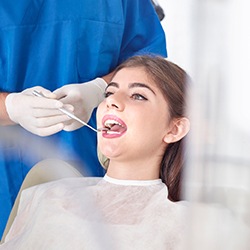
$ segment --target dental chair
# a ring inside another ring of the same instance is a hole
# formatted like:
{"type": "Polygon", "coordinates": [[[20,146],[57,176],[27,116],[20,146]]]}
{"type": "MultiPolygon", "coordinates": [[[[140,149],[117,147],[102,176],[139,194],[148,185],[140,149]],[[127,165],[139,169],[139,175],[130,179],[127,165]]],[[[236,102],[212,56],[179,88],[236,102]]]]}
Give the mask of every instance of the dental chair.
{"type": "Polygon", "coordinates": [[[82,177],[83,175],[75,168],[66,162],[58,159],[47,159],[37,163],[33,168],[29,171],[24,180],[17,196],[6,225],[0,244],[4,242],[6,236],[9,231],[12,224],[16,216],[20,198],[22,190],[27,188],[33,186],[43,183],[52,181],[64,178],[73,177],[82,177]]]}

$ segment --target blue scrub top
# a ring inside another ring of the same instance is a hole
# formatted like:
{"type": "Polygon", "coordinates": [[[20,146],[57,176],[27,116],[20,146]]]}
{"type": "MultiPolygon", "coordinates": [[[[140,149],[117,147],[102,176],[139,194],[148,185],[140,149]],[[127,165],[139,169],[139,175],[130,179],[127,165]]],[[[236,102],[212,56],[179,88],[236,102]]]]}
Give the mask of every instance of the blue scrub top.
{"type": "MultiPolygon", "coordinates": [[[[113,70],[116,66],[129,57],[137,54],[150,53],[159,54],[166,57],[166,48],[165,35],[157,16],[149,0],[58,0],[24,0],[18,1],[0,0],[0,92],[18,92],[34,86],[40,85],[52,91],[66,84],[73,83],[82,83],[107,74],[113,70]]],[[[7,127],[0,127],[0,236],[1,236],[14,201],[25,176],[33,165],[44,158],[61,158],[79,167],[85,176],[103,176],[104,171],[98,161],[96,150],[96,133],[85,127],[72,132],[61,132],[49,137],[39,137],[28,132],[19,126],[11,126],[7,127]]],[[[95,128],[95,110],[89,122],[95,128]]]]}

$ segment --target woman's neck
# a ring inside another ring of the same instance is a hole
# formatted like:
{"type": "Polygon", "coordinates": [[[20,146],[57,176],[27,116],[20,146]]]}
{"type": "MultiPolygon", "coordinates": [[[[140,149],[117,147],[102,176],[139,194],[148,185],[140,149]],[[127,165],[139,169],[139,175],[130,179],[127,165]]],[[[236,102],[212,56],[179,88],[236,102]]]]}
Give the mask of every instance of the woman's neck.
{"type": "Polygon", "coordinates": [[[119,179],[130,180],[150,180],[159,179],[159,177],[160,167],[157,165],[153,166],[152,163],[145,163],[147,162],[142,163],[136,162],[138,163],[132,162],[118,162],[110,161],[109,167],[108,167],[107,171],[107,175],[113,178],[119,179]]]}

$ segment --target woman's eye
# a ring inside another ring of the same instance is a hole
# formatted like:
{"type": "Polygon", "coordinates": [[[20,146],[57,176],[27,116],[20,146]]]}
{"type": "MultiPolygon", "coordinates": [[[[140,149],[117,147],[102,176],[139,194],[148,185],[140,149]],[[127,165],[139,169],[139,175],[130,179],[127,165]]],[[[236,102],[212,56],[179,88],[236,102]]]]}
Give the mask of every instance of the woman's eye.
{"type": "Polygon", "coordinates": [[[106,98],[113,94],[113,92],[108,91],[104,93],[104,97],[106,98]]]}
{"type": "Polygon", "coordinates": [[[147,100],[147,98],[140,94],[133,94],[131,97],[132,99],[137,100],[147,100]]]}

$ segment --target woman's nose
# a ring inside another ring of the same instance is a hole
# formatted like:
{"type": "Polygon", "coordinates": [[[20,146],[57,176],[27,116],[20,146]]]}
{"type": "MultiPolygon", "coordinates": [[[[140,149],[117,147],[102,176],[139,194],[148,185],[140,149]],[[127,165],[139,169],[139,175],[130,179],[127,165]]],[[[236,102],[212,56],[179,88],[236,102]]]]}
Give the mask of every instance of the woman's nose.
{"type": "Polygon", "coordinates": [[[121,94],[115,93],[113,94],[108,97],[107,96],[106,102],[107,108],[112,109],[116,109],[120,111],[122,111],[124,108],[124,102],[123,98],[124,99],[121,94]]]}

